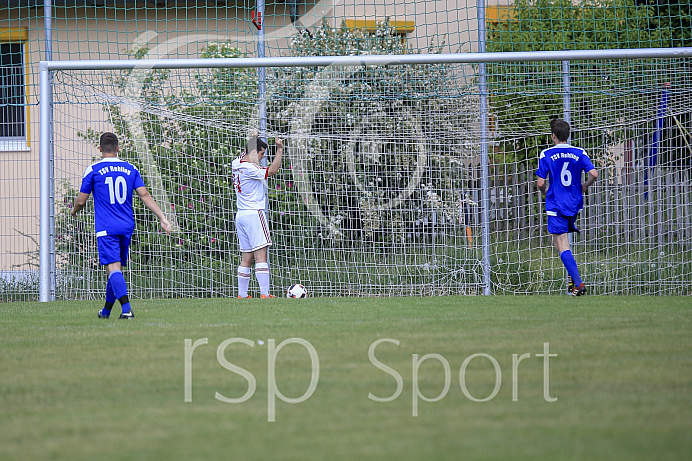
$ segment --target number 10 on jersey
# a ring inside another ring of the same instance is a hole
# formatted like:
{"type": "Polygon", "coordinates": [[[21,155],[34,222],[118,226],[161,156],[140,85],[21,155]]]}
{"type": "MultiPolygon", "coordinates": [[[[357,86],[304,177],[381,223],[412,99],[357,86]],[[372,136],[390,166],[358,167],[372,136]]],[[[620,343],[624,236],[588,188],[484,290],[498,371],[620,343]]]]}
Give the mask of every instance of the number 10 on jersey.
{"type": "Polygon", "coordinates": [[[125,203],[126,199],[127,191],[127,186],[125,178],[122,176],[116,176],[114,181],[114,178],[109,176],[105,179],[105,183],[108,187],[110,200],[110,204],[115,204],[117,199],[117,203],[121,204],[125,203]]]}

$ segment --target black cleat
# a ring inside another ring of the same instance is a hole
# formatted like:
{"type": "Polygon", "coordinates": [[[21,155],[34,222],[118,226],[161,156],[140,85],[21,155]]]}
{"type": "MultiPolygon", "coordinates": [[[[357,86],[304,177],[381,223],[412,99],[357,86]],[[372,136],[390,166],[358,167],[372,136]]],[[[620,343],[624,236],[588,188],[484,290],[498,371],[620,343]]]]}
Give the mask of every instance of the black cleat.
{"type": "Polygon", "coordinates": [[[134,317],[134,313],[131,311],[127,313],[121,313],[121,316],[120,314],[119,319],[133,319],[134,317]]]}
{"type": "Polygon", "coordinates": [[[576,287],[572,294],[574,296],[582,296],[586,294],[586,290],[587,291],[584,283],[582,283],[578,286],[580,287],[576,287]]]}
{"type": "Polygon", "coordinates": [[[110,313],[106,314],[102,312],[104,312],[103,308],[102,310],[98,311],[98,318],[101,319],[109,319],[110,315],[110,313]]]}
{"type": "Polygon", "coordinates": [[[570,275],[568,284],[567,291],[569,295],[572,295],[575,289],[575,285],[574,281],[570,275]]]}

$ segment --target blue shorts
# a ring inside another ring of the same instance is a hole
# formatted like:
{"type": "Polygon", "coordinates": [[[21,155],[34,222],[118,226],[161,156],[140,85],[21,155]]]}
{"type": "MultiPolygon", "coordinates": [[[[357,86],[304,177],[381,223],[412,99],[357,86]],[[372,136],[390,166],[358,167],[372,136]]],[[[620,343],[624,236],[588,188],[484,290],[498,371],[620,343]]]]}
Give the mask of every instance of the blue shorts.
{"type": "Polygon", "coordinates": [[[100,265],[106,265],[117,262],[120,262],[124,268],[127,264],[131,234],[128,235],[106,235],[98,237],[97,240],[99,259],[100,265]]]}
{"type": "Polygon", "coordinates": [[[549,234],[563,234],[573,232],[580,232],[575,225],[578,215],[570,216],[564,216],[556,212],[547,211],[547,219],[548,229],[549,234]]]}

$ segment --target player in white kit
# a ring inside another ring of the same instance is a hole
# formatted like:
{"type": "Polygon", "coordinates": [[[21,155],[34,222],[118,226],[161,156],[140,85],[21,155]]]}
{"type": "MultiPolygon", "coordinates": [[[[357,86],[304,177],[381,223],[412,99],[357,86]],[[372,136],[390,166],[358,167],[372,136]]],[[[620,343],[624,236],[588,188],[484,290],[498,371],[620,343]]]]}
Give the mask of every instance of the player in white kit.
{"type": "Polygon", "coordinates": [[[259,164],[264,157],[268,145],[254,133],[248,141],[244,154],[237,158],[232,163],[233,182],[237,200],[237,210],[235,223],[241,254],[241,262],[237,272],[238,280],[238,298],[249,298],[248,292],[252,263],[255,262],[255,274],[260,287],[260,298],[270,298],[274,297],[269,293],[270,281],[270,275],[267,255],[269,247],[272,243],[266,213],[266,179],[278,173],[281,165],[283,149],[283,140],[276,138],[276,145],[277,149],[274,159],[266,169],[259,164]]]}

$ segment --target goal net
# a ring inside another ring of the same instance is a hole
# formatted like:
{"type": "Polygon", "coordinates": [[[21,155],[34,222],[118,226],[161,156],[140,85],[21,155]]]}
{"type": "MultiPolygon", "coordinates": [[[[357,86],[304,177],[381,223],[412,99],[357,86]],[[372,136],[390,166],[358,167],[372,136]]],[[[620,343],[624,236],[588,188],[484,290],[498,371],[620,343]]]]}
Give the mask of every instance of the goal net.
{"type": "MultiPolygon", "coordinates": [[[[99,267],[90,205],[76,220],[68,214],[85,168],[98,158],[97,141],[102,131],[114,131],[121,140],[120,157],[137,165],[150,192],[175,226],[170,236],[160,231],[156,218],[135,198],[136,227],[126,276],[133,297],[179,297],[236,296],[239,255],[234,226],[235,202],[230,165],[244,147],[249,132],[265,125],[271,160],[275,138],[285,139],[283,169],[267,181],[268,214],[273,244],[270,251],[272,293],[280,294],[293,283],[303,283],[312,296],[386,296],[482,294],[487,274],[493,294],[554,294],[566,291],[566,273],[546,228],[542,197],[534,182],[539,152],[550,145],[549,119],[568,118],[573,126],[571,143],[586,149],[600,174],[587,195],[571,248],[592,294],[689,294],[692,277],[692,63],[689,58],[624,59],[487,63],[484,93],[478,65],[463,62],[401,65],[287,66],[266,68],[266,120],[262,118],[257,68],[214,68],[66,70],[53,72],[56,252],[57,296],[66,299],[102,297],[105,276],[99,267]],[[487,153],[488,166],[484,172],[482,156],[487,153]],[[487,111],[479,102],[487,95],[487,111]]],[[[239,57],[239,51],[224,43],[208,43],[204,57],[239,57]]],[[[406,54],[396,43],[382,41],[380,52],[406,54]]]]}

